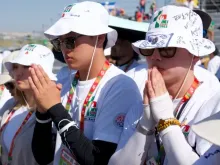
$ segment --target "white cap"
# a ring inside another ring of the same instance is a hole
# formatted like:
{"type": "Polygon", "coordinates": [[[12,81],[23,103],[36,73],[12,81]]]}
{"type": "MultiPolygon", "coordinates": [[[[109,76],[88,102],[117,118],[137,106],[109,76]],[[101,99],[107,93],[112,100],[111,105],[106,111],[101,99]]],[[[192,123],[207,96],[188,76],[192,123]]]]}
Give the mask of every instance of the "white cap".
{"type": "Polygon", "coordinates": [[[95,36],[103,34],[109,34],[107,35],[108,41],[106,47],[106,48],[114,46],[117,39],[117,34],[116,30],[113,29],[108,27],[109,21],[109,15],[107,10],[99,3],[89,1],[85,1],[83,2],[77,3],[67,6],[64,11],[61,18],[51,27],[45,32],[45,36],[49,38],[50,39],[54,39],[60,36],[73,32],[83,35],[90,36],[95,36]]]}
{"type": "Polygon", "coordinates": [[[0,76],[0,85],[4,84],[8,82],[13,81],[13,79],[10,75],[10,74],[6,68],[5,63],[9,62],[10,61],[19,54],[19,51],[15,51],[9,54],[5,57],[4,57],[2,62],[3,66],[2,74],[0,76]]]}
{"type": "Polygon", "coordinates": [[[207,39],[203,38],[203,24],[200,16],[188,8],[179,6],[169,5],[161,8],[155,12],[152,21],[146,34],[146,39],[133,43],[133,48],[136,53],[141,54],[139,49],[149,49],[169,47],[175,47],[187,49],[190,53],[196,56],[206,56],[214,52],[215,48],[213,42],[207,39]]]}
{"type": "Polygon", "coordinates": [[[220,146],[220,126],[220,112],[217,113],[207,118],[196,124],[192,126],[192,130],[199,136],[203,138],[216,145],[220,146]]]}
{"type": "Polygon", "coordinates": [[[22,48],[17,56],[5,64],[9,72],[11,72],[13,63],[16,63],[21,65],[30,66],[33,64],[41,65],[44,70],[48,75],[50,79],[55,81],[57,80],[55,74],[53,74],[52,69],[53,71],[53,66],[55,59],[54,61],[54,56],[51,50],[48,48],[42,45],[34,44],[28,44],[30,45],[26,45],[23,47],[22,48]]]}
{"type": "Polygon", "coordinates": [[[5,50],[2,55],[3,55],[3,59],[4,58],[11,54],[11,51],[7,50],[5,50]]]}

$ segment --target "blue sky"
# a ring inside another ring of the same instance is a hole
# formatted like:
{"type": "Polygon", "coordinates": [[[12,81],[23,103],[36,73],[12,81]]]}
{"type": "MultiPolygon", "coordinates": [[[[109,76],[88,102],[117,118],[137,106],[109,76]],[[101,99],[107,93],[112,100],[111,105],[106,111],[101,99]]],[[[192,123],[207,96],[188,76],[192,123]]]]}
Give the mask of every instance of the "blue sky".
{"type": "MultiPolygon", "coordinates": [[[[58,19],[64,8],[66,6],[69,4],[76,2],[76,0],[1,0],[0,3],[0,21],[1,23],[0,28],[0,32],[29,32],[46,30],[48,27],[58,19]]],[[[117,6],[124,8],[128,13],[129,15],[133,15],[135,9],[138,4],[139,0],[116,0],[117,6]]],[[[99,3],[102,0],[98,0],[99,3]]],[[[151,0],[146,0],[149,1],[151,0]]]]}

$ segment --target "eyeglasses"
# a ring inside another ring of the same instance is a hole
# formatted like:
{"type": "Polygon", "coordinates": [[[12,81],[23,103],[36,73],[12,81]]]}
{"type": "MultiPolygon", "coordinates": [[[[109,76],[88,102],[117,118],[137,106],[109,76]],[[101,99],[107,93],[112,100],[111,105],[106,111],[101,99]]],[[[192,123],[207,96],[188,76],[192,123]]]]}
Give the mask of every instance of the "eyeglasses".
{"type": "Polygon", "coordinates": [[[56,38],[58,39],[51,40],[51,43],[56,51],[61,52],[61,43],[65,48],[73,50],[75,47],[75,43],[76,39],[77,39],[82,36],[84,35],[79,35],[75,37],[68,37],[64,39],[61,41],[59,40],[61,39],[56,38]]]}
{"type": "MultiPolygon", "coordinates": [[[[157,48],[159,52],[161,57],[167,58],[171,58],[174,57],[174,56],[176,53],[177,48],[175,47],[168,47],[166,48],[157,48]]],[[[140,53],[144,56],[152,56],[155,50],[156,49],[139,49],[140,53]]]]}
{"type": "Polygon", "coordinates": [[[4,84],[7,89],[9,90],[13,90],[15,87],[13,83],[12,82],[8,82],[4,84]]]}

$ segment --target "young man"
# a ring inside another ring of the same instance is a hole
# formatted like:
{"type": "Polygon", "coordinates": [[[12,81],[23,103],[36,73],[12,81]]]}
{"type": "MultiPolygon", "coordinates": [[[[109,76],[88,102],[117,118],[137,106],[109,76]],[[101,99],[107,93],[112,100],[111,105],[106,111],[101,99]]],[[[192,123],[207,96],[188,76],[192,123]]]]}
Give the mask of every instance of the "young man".
{"type": "Polygon", "coordinates": [[[48,164],[54,159],[54,164],[73,164],[77,161],[80,165],[102,165],[107,164],[110,157],[124,142],[124,137],[131,136],[135,128],[135,124],[142,113],[142,99],[138,89],[134,81],[124,74],[125,73],[113,65],[109,64],[104,55],[103,48],[113,47],[117,39],[117,32],[113,29],[108,27],[109,14],[101,4],[87,1],[70,5],[65,9],[61,19],[45,32],[46,36],[53,40],[52,43],[57,49],[61,49],[66,62],[71,69],[78,70],[77,74],[71,75],[62,81],[61,99],[60,92],[61,86],[54,83],[49,80],[47,75],[39,67],[35,66],[31,69],[31,76],[29,80],[35,99],[38,104],[38,112],[36,113],[37,119],[32,146],[35,157],[39,164],[48,164]],[[56,141],[55,158],[54,155],[54,147],[52,139],[51,128],[52,121],[53,121],[61,138],[58,135],[56,141]],[[125,117],[131,124],[129,125],[123,122],[125,117]],[[133,112],[138,115],[133,116],[133,112]]]}
{"type": "Polygon", "coordinates": [[[198,57],[212,53],[214,50],[214,44],[210,41],[203,38],[203,28],[201,18],[193,11],[185,7],[169,5],[162,8],[155,12],[153,20],[146,35],[146,39],[133,44],[134,50],[138,53],[146,56],[149,68],[148,80],[145,87],[144,100],[144,113],[135,133],[129,140],[125,147],[114,154],[110,161],[109,165],[120,164],[142,164],[146,161],[147,164],[184,164],[193,164],[199,155],[203,155],[210,147],[209,143],[195,135],[191,130],[191,125],[203,119],[220,110],[220,86],[215,83],[213,86],[211,80],[200,80],[194,73],[194,66],[198,59],[198,57]],[[129,157],[129,150],[132,150],[132,157],[129,157]],[[156,135],[154,127],[157,126],[156,135]],[[185,157],[186,153],[191,153],[185,157]]]}
{"type": "Polygon", "coordinates": [[[139,58],[140,60],[139,55],[135,52],[134,52],[132,48],[131,43],[145,38],[145,36],[149,24],[147,23],[138,23],[134,21],[127,20],[119,18],[111,17],[109,26],[117,30],[118,34],[118,39],[114,47],[112,47],[111,54],[111,58],[116,61],[116,65],[135,81],[139,89],[142,96],[143,96],[143,92],[145,85],[145,84],[147,77],[147,67],[146,63],[140,63],[139,58]]]}

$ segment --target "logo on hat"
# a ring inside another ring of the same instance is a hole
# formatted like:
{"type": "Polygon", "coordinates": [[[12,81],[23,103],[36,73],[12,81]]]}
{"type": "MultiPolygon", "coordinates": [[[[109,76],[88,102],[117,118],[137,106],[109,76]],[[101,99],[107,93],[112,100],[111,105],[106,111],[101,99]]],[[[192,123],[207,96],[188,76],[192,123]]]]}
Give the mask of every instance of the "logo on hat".
{"type": "Polygon", "coordinates": [[[65,9],[62,15],[63,18],[65,15],[65,13],[70,12],[73,6],[74,5],[68,5],[65,9]]]}
{"type": "Polygon", "coordinates": [[[26,53],[27,55],[29,51],[35,51],[33,50],[37,47],[35,46],[37,45],[31,44],[27,46],[24,51],[26,51],[25,55],[26,53]]]}
{"type": "Polygon", "coordinates": [[[167,14],[162,14],[163,11],[159,11],[158,15],[154,18],[153,22],[157,21],[156,22],[155,25],[155,28],[167,28],[168,25],[167,14]]]}

